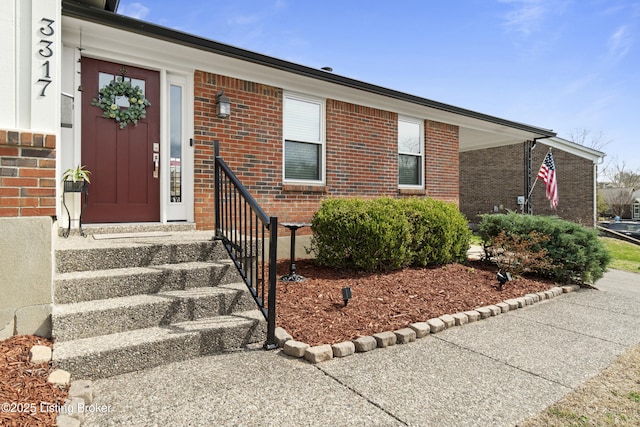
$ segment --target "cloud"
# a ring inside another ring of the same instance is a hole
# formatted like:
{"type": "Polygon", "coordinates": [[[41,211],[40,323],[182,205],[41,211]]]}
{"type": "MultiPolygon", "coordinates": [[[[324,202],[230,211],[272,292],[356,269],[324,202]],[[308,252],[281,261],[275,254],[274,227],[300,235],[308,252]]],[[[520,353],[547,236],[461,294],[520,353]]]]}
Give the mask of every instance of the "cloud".
{"type": "Polygon", "coordinates": [[[137,2],[125,5],[121,5],[118,9],[118,13],[122,15],[128,16],[135,19],[143,19],[150,14],[150,9],[141,3],[137,2]]]}
{"type": "Polygon", "coordinates": [[[599,78],[599,73],[593,72],[565,82],[560,94],[565,97],[574,96],[579,93],[583,93],[589,86],[593,85],[595,81],[599,78]]]}
{"type": "Polygon", "coordinates": [[[255,15],[240,15],[228,19],[227,22],[230,25],[252,25],[260,21],[261,19],[259,16],[255,15]]]}
{"type": "Polygon", "coordinates": [[[545,0],[500,0],[501,3],[505,3],[514,6],[504,17],[505,25],[508,30],[512,31],[528,36],[537,31],[547,12],[547,8],[545,4],[545,0]]]}
{"type": "Polygon", "coordinates": [[[608,54],[611,59],[616,61],[620,60],[624,58],[631,48],[633,40],[629,30],[626,25],[622,25],[609,37],[608,42],[608,54]]]}

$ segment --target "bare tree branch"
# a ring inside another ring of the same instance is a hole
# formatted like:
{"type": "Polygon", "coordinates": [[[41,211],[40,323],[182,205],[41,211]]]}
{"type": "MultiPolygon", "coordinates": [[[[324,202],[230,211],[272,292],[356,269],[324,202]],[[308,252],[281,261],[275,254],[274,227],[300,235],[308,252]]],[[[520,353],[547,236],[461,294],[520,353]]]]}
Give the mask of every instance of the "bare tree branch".
{"type": "Polygon", "coordinates": [[[596,134],[592,134],[591,130],[584,128],[577,128],[570,132],[570,139],[575,143],[601,151],[605,147],[610,144],[612,140],[606,140],[602,131],[601,131],[596,134]]]}

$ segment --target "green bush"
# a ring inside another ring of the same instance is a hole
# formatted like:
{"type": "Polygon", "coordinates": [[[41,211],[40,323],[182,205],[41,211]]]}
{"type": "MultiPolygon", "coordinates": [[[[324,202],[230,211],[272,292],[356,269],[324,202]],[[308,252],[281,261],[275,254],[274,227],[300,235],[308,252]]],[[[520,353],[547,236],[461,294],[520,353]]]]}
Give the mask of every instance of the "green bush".
{"type": "Polygon", "coordinates": [[[557,217],[524,215],[513,213],[505,214],[483,215],[478,231],[487,245],[503,231],[510,236],[517,236],[523,238],[532,232],[536,232],[549,237],[548,240],[540,242],[540,246],[534,250],[545,249],[551,261],[551,266],[536,272],[564,283],[574,282],[579,283],[594,282],[602,277],[611,257],[597,237],[597,231],[557,217]]]}
{"type": "Polygon", "coordinates": [[[371,200],[353,199],[328,199],[323,202],[319,211],[315,213],[312,222],[312,248],[316,254],[316,262],[321,265],[370,271],[399,269],[410,265],[423,266],[464,260],[469,244],[470,234],[464,218],[454,205],[428,199],[403,199],[380,198],[371,200]]]}
{"type": "Polygon", "coordinates": [[[409,221],[411,240],[409,245],[410,259],[409,264],[413,266],[423,266],[465,261],[471,237],[471,232],[468,227],[466,218],[460,213],[455,205],[432,199],[424,199],[410,198],[408,199],[398,199],[396,203],[403,213],[405,218],[409,221]]]}

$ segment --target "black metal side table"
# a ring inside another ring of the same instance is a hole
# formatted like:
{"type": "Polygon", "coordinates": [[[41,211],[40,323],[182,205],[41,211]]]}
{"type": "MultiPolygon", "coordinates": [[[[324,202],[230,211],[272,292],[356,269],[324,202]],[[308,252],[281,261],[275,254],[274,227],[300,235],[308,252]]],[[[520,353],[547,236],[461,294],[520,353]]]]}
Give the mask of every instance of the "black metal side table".
{"type": "Polygon", "coordinates": [[[309,223],[296,223],[284,222],[279,224],[290,230],[291,234],[290,257],[290,272],[280,278],[281,281],[296,282],[301,282],[306,280],[306,278],[300,275],[296,274],[295,257],[295,245],[296,231],[301,228],[306,227],[312,225],[309,223]]]}
{"type": "Polygon", "coordinates": [[[67,230],[63,233],[63,237],[68,238],[70,233],[71,225],[71,221],[70,212],[66,204],[66,199],[65,195],[68,193],[79,193],[84,196],[84,202],[82,203],[78,220],[79,230],[81,236],[86,238],[86,234],[82,231],[82,213],[86,207],[88,203],[88,183],[85,181],[64,181],[63,200],[63,205],[67,213],[68,219],[68,226],[67,230]]]}

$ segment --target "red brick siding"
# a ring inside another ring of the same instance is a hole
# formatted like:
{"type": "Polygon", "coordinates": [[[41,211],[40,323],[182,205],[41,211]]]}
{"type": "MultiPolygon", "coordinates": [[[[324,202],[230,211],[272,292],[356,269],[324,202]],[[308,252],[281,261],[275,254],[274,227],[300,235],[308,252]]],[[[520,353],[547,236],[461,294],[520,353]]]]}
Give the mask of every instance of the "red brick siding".
{"type": "MultiPolygon", "coordinates": [[[[494,212],[494,206],[501,207],[500,213],[509,210],[519,211],[516,197],[521,195],[526,196],[525,189],[524,143],[488,149],[465,152],[460,154],[461,169],[460,192],[460,210],[473,222],[479,221],[478,214],[494,212]]],[[[556,149],[552,149],[557,170],[559,199],[557,210],[552,209],[545,195],[545,184],[539,180],[534,187],[531,200],[534,214],[547,215],[554,215],[589,226],[593,225],[593,161],[556,149]]],[[[548,149],[546,145],[539,143],[533,152],[532,163],[532,173],[534,181],[548,149]]]]}
{"type": "Polygon", "coordinates": [[[56,163],[55,158],[56,154],[55,150],[56,144],[55,135],[49,135],[18,131],[0,130],[0,217],[43,216],[56,216],[56,186],[55,171],[56,163]]]}
{"type": "Polygon", "coordinates": [[[425,123],[425,175],[426,192],[428,196],[442,200],[458,203],[459,191],[459,127],[457,126],[427,120],[425,123]]]}
{"type": "Polygon", "coordinates": [[[425,121],[426,191],[412,192],[398,192],[397,113],[330,99],[326,101],[326,186],[283,184],[282,167],[282,117],[283,89],[197,71],[195,77],[195,215],[198,229],[211,229],[214,225],[213,200],[213,140],[219,140],[222,156],[269,215],[278,216],[280,221],[309,221],[325,197],[356,197],[398,196],[406,193],[424,195],[458,202],[458,127],[425,121]],[[215,94],[224,89],[231,102],[232,115],[225,120],[215,117],[215,94]]]}
{"type": "Polygon", "coordinates": [[[397,114],[385,111],[334,100],[327,100],[326,117],[327,133],[326,137],[327,151],[327,182],[328,194],[335,197],[363,197],[394,196],[398,194],[398,171],[397,114]]]}
{"type": "Polygon", "coordinates": [[[194,123],[195,135],[195,220],[199,229],[214,229],[214,203],[213,140],[219,140],[221,155],[268,214],[273,215],[279,214],[271,211],[269,204],[281,193],[282,137],[282,89],[228,77],[196,71],[194,79],[195,93],[194,123]],[[227,119],[218,119],[215,114],[215,95],[222,90],[231,101],[231,116],[227,119]]]}

